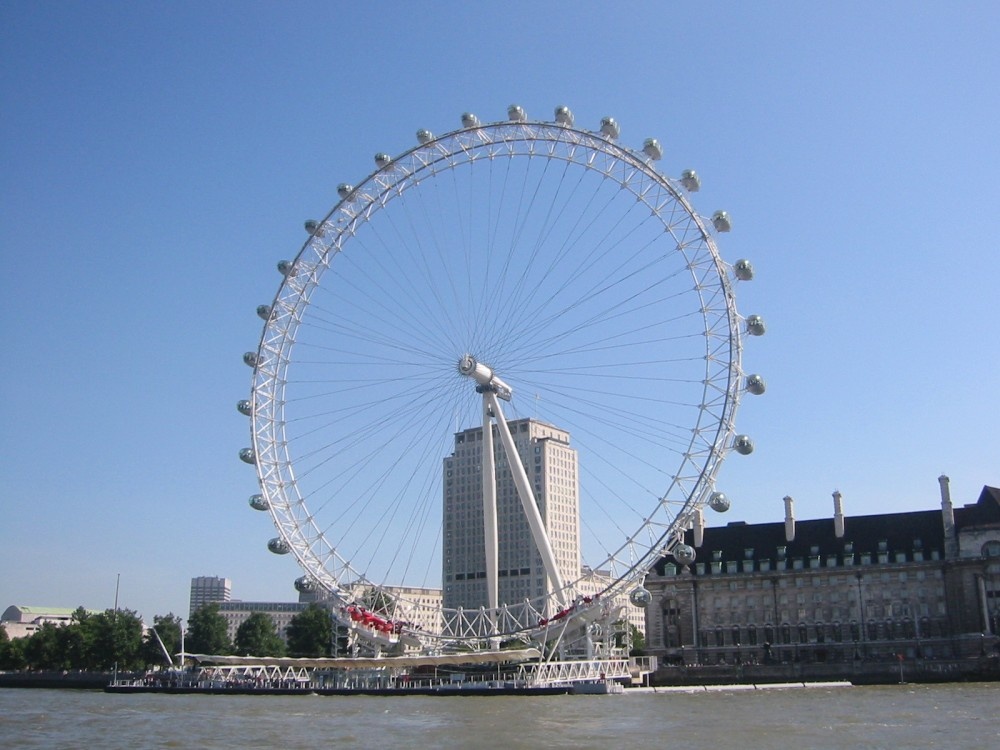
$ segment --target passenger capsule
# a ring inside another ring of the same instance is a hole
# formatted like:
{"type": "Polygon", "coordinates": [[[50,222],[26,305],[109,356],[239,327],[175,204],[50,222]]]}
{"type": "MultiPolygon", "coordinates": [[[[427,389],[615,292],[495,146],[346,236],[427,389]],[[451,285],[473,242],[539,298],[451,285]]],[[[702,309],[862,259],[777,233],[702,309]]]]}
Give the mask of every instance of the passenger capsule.
{"type": "Polygon", "coordinates": [[[318,590],[318,586],[316,582],[306,576],[301,576],[294,580],[294,586],[297,591],[301,593],[313,593],[318,590]]]}
{"type": "Polygon", "coordinates": [[[719,210],[713,213],[711,221],[717,232],[723,233],[731,231],[732,226],[730,217],[726,211],[719,210]]]}
{"type": "Polygon", "coordinates": [[[730,509],[731,505],[729,498],[722,492],[716,491],[710,496],[708,504],[711,509],[722,514],[730,509]]]}
{"type": "Polygon", "coordinates": [[[690,565],[696,558],[696,552],[694,548],[686,544],[681,543],[681,544],[676,545],[672,551],[672,554],[678,564],[683,565],[690,565]]]}
{"type": "Polygon", "coordinates": [[[630,592],[629,599],[633,605],[644,609],[652,602],[652,594],[645,588],[640,586],[630,592]]]}
{"type": "Polygon", "coordinates": [[[385,167],[392,161],[391,156],[382,152],[380,152],[375,155],[374,159],[377,167],[380,169],[385,167]]]}
{"type": "Polygon", "coordinates": [[[692,169],[687,169],[682,172],[680,181],[685,190],[689,192],[698,192],[701,185],[701,181],[696,171],[692,169]]]}
{"type": "Polygon", "coordinates": [[[434,137],[431,131],[425,129],[421,129],[416,132],[416,137],[418,141],[421,145],[425,144],[431,141],[434,137]]]}
{"type": "Polygon", "coordinates": [[[654,138],[647,138],[644,142],[643,151],[651,160],[660,160],[662,157],[662,149],[658,141],[654,138]]]}
{"type": "Polygon", "coordinates": [[[252,416],[252,401],[244,399],[237,402],[237,410],[242,414],[246,416],[252,416]]]}
{"type": "Polygon", "coordinates": [[[750,455],[754,450],[754,445],[752,439],[746,435],[739,435],[735,437],[734,445],[734,449],[742,455],[750,455]]]}
{"type": "Polygon", "coordinates": [[[461,119],[463,127],[468,128],[472,128],[479,127],[480,123],[479,118],[474,114],[466,112],[462,114],[461,119]]]}
{"type": "Polygon", "coordinates": [[[258,364],[259,360],[258,353],[249,351],[244,353],[243,357],[243,361],[246,365],[250,367],[254,367],[258,364]]]}
{"type": "Polygon", "coordinates": [[[277,263],[277,268],[282,275],[287,277],[291,275],[293,270],[294,265],[293,261],[286,260],[282,260],[277,263]]]}
{"type": "Polygon", "coordinates": [[[322,235],[321,226],[320,222],[311,219],[304,222],[304,228],[307,233],[311,235],[316,234],[322,235]]]}
{"type": "Polygon", "coordinates": [[[747,259],[740,259],[735,263],[733,267],[736,278],[742,281],[748,281],[753,279],[754,275],[754,270],[752,264],[747,259]]]}
{"type": "Polygon", "coordinates": [[[753,395],[762,395],[766,390],[766,383],[762,376],[758,374],[752,374],[747,377],[746,384],[746,390],[753,395]]]}
{"type": "Polygon", "coordinates": [[[256,309],[256,313],[262,320],[266,321],[270,318],[272,310],[271,306],[267,305],[259,305],[256,309]]]}
{"type": "Polygon", "coordinates": [[[746,319],[747,332],[751,335],[756,336],[764,335],[766,328],[762,317],[758,315],[749,315],[746,319]]]}
{"type": "Polygon", "coordinates": [[[555,120],[558,124],[572,127],[574,124],[574,118],[573,114],[569,108],[563,105],[555,107],[555,120]]]}
{"type": "Polygon", "coordinates": [[[354,186],[346,183],[340,183],[337,188],[338,195],[341,199],[345,199],[354,191],[354,186]]]}
{"type": "Polygon", "coordinates": [[[249,506],[253,509],[259,511],[265,511],[269,509],[269,504],[262,494],[254,494],[249,497],[249,506]]]}
{"type": "Polygon", "coordinates": [[[256,464],[256,456],[254,448],[247,447],[240,450],[239,454],[239,458],[243,461],[248,464],[256,464]]]}
{"type": "Polygon", "coordinates": [[[613,117],[605,117],[601,119],[600,132],[608,138],[614,140],[618,139],[620,135],[620,127],[613,117]]]}
{"type": "Polygon", "coordinates": [[[514,104],[509,106],[507,111],[509,120],[516,122],[522,122],[527,119],[525,111],[521,106],[514,104]]]}
{"type": "Polygon", "coordinates": [[[280,555],[288,554],[290,552],[290,548],[287,542],[280,538],[276,537],[269,540],[267,544],[267,547],[269,551],[275,554],[280,555]]]}

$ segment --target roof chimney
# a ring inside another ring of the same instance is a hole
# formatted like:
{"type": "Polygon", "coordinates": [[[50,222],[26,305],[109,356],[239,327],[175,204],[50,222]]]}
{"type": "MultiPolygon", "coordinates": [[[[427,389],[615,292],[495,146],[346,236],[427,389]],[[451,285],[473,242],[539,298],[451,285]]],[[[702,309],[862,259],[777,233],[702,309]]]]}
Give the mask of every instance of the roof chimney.
{"type": "Polygon", "coordinates": [[[785,512],[785,533],[786,541],[790,542],[794,540],[795,536],[795,523],[794,510],[793,506],[794,502],[793,498],[789,496],[784,496],[785,512]]]}
{"type": "Polygon", "coordinates": [[[954,510],[950,495],[950,478],[943,474],[938,478],[941,495],[942,518],[945,546],[945,559],[952,559],[958,556],[958,548],[956,535],[954,510]]]}
{"type": "Polygon", "coordinates": [[[842,496],[838,489],[833,492],[834,508],[834,526],[836,539],[843,538],[845,533],[845,521],[842,504],[842,496]]]}
{"type": "Polygon", "coordinates": [[[693,544],[696,549],[702,548],[705,526],[703,510],[700,506],[695,512],[693,528],[693,544]]]}

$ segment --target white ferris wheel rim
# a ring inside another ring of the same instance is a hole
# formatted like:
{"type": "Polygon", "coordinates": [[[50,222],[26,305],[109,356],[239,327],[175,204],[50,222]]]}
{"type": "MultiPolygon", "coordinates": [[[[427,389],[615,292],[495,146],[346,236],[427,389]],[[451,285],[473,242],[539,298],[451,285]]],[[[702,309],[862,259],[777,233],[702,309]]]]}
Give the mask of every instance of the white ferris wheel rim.
{"type": "MultiPolygon", "coordinates": [[[[352,602],[357,583],[392,584],[374,579],[348,555],[343,555],[310,509],[307,494],[301,491],[288,432],[289,372],[297,366],[293,354],[301,324],[308,318],[311,301],[336,255],[349,249],[357,236],[397,199],[424,183],[466,167],[485,169],[485,164],[522,159],[547,160],[598,175],[628,192],[671,232],[678,222],[698,236],[674,248],[684,259],[700,300],[705,353],[700,372],[702,384],[697,423],[690,425],[690,442],[676,451],[680,461],[656,504],[595,569],[603,567],[614,572],[602,594],[617,594],[635,587],[664,552],[673,546],[713,491],[715,478],[735,434],[735,415],[742,389],[741,318],[736,310],[729,267],[720,256],[706,221],[695,212],[678,183],[657,171],[648,155],[624,147],[605,135],[562,124],[522,120],[473,125],[436,137],[421,137],[421,143],[396,158],[377,156],[378,169],[355,188],[344,186],[341,199],[318,226],[290,266],[270,307],[254,363],[251,424],[255,465],[266,504],[285,547],[297,560],[309,581],[330,592],[345,606],[352,602]]],[[[424,633],[425,638],[481,640],[487,622],[498,613],[444,613],[442,633],[424,633]]],[[[519,627],[516,623],[504,632],[516,636],[519,627]]],[[[533,605],[539,615],[544,614],[544,602],[533,605]]]]}

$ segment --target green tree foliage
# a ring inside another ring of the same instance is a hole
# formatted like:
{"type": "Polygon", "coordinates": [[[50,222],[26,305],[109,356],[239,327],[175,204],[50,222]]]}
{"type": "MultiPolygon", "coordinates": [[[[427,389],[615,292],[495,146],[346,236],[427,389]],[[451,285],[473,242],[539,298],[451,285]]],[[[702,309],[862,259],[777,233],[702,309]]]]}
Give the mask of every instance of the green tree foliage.
{"type": "Polygon", "coordinates": [[[18,670],[23,669],[26,665],[26,659],[24,655],[24,650],[27,642],[27,638],[18,638],[10,639],[5,629],[0,626],[0,669],[7,670],[18,670]]]}
{"type": "Polygon", "coordinates": [[[52,623],[44,623],[41,627],[29,636],[25,645],[24,654],[28,667],[35,670],[61,670],[67,666],[60,649],[60,637],[58,631],[59,627],[52,623]]]}
{"type": "Polygon", "coordinates": [[[0,668],[13,669],[111,671],[116,664],[120,670],[140,670],[144,664],[141,653],[143,628],[141,620],[133,610],[110,610],[97,614],[92,614],[79,607],[67,625],[44,624],[30,636],[11,640],[0,648],[0,668]]]}
{"type": "Polygon", "coordinates": [[[102,613],[89,617],[85,622],[93,628],[93,650],[91,654],[91,668],[107,671],[116,666],[120,670],[135,670],[143,668],[142,649],[143,625],[140,617],[132,610],[118,610],[108,609],[102,613]]]}
{"type": "Polygon", "coordinates": [[[321,605],[313,603],[292,618],[286,632],[289,655],[296,657],[325,657],[331,655],[331,643],[333,632],[333,621],[329,611],[321,605]]]}
{"type": "Polygon", "coordinates": [[[278,634],[273,621],[270,616],[262,612],[253,612],[237,629],[235,640],[235,651],[237,655],[254,656],[283,656],[285,652],[284,643],[278,634]]]}
{"type": "Polygon", "coordinates": [[[645,654],[646,643],[644,634],[633,624],[630,624],[630,628],[632,636],[632,647],[630,651],[630,656],[641,656],[645,654]]]}
{"type": "Polygon", "coordinates": [[[640,656],[644,654],[645,646],[645,638],[643,633],[634,625],[625,620],[619,620],[614,625],[614,645],[618,648],[622,648],[629,644],[629,656],[640,656]]]}
{"type": "Polygon", "coordinates": [[[165,666],[170,664],[172,659],[176,665],[176,656],[180,651],[182,627],[180,618],[170,614],[163,616],[154,616],[153,626],[147,631],[143,641],[142,652],[143,663],[147,666],[165,666]],[[161,640],[164,646],[159,645],[161,640]]]}
{"type": "Polygon", "coordinates": [[[396,607],[395,599],[389,594],[381,588],[374,587],[367,590],[359,602],[364,608],[381,616],[393,618],[396,607]]]}
{"type": "Polygon", "coordinates": [[[226,619],[220,614],[218,604],[210,603],[201,607],[190,616],[185,650],[190,653],[225,655],[232,653],[232,645],[228,636],[226,619]]]}

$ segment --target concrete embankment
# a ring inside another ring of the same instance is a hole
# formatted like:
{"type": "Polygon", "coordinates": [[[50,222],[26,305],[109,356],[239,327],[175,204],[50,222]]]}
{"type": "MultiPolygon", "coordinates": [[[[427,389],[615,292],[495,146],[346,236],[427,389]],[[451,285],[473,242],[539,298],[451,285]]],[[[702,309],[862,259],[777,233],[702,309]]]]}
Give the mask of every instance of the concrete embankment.
{"type": "Polygon", "coordinates": [[[111,681],[112,677],[111,673],[93,672],[65,672],[53,671],[51,672],[0,672],[0,688],[32,688],[101,690],[111,681]]]}

